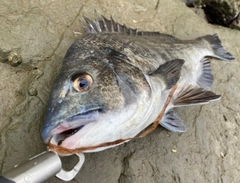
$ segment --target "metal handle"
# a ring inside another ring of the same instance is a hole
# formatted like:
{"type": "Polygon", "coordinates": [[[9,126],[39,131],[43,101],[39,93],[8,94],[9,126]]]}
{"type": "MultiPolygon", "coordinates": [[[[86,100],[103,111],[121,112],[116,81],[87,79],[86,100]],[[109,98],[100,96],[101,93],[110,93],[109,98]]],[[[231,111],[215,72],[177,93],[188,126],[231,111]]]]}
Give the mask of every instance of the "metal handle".
{"type": "Polygon", "coordinates": [[[62,169],[62,165],[60,157],[54,152],[50,151],[46,151],[30,159],[24,164],[15,166],[16,167],[12,170],[7,172],[1,176],[0,177],[0,182],[7,183],[39,183],[44,182],[48,179],[55,175],[60,179],[64,181],[69,181],[73,179],[80,170],[85,160],[84,154],[83,153],[75,154],[78,156],[79,160],[76,165],[75,165],[71,171],[66,171],[62,169]]]}
{"type": "Polygon", "coordinates": [[[3,177],[17,183],[38,183],[46,181],[46,180],[60,172],[62,165],[61,161],[59,157],[56,153],[50,151],[46,151],[28,160],[27,163],[17,166],[12,170],[4,174],[3,177]]]}
{"type": "Polygon", "coordinates": [[[83,153],[78,153],[80,154],[74,154],[77,155],[79,159],[78,163],[74,166],[72,170],[68,171],[66,171],[62,169],[61,170],[60,172],[56,174],[56,178],[57,177],[62,180],[65,181],[69,181],[73,179],[77,174],[80,170],[83,165],[84,161],[85,161],[85,157],[83,153]]]}

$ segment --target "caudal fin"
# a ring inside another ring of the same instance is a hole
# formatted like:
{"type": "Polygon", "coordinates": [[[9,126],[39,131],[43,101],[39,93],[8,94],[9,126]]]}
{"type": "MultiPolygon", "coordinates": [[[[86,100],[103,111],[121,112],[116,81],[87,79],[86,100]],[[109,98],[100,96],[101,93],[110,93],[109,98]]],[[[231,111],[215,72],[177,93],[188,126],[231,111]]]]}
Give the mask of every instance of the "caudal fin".
{"type": "Polygon", "coordinates": [[[210,56],[212,56],[222,60],[229,61],[234,60],[234,58],[229,52],[224,49],[219,38],[217,34],[213,34],[215,35],[208,35],[201,37],[197,38],[200,39],[198,40],[203,39],[209,42],[209,44],[210,44],[213,51],[213,55],[210,56]]]}

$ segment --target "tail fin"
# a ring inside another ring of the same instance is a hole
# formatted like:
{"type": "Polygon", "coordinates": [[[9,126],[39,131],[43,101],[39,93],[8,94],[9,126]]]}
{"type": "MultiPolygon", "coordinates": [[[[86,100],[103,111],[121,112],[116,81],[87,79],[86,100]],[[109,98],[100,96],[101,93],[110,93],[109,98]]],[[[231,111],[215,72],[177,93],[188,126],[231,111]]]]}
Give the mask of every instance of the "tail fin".
{"type": "Polygon", "coordinates": [[[215,35],[208,35],[201,37],[198,38],[199,40],[202,39],[206,40],[210,44],[213,51],[214,55],[212,55],[212,56],[222,60],[229,61],[234,60],[234,57],[228,52],[223,48],[220,40],[217,34],[213,34],[215,35]]]}

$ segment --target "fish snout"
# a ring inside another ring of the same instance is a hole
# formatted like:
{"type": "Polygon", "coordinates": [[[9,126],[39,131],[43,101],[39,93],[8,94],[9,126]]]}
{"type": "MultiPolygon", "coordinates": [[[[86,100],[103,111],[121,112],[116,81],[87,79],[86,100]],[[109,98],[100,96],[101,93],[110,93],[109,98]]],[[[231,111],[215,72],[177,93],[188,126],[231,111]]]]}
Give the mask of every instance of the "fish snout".
{"type": "Polygon", "coordinates": [[[44,143],[48,144],[50,140],[53,135],[53,133],[52,129],[54,129],[54,126],[50,126],[44,125],[44,127],[43,127],[41,136],[44,142],[44,143]]]}
{"type": "MultiPolygon", "coordinates": [[[[90,110],[86,111],[78,110],[77,111],[75,107],[75,112],[79,112],[73,114],[66,118],[60,119],[58,119],[58,121],[45,121],[45,124],[42,131],[42,137],[43,141],[47,144],[53,139],[56,144],[60,146],[61,142],[78,132],[85,127],[85,125],[89,124],[90,123],[97,122],[99,119],[99,114],[101,110],[100,108],[94,108],[90,110]]],[[[46,120],[50,119],[46,118],[46,120]]]]}

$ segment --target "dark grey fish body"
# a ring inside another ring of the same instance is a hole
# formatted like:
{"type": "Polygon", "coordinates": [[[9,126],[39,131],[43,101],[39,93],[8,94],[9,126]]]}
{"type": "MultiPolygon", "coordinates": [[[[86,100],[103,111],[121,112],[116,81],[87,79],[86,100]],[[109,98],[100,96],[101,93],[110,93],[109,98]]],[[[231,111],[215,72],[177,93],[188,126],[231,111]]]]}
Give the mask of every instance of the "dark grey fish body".
{"type": "Polygon", "coordinates": [[[131,35],[124,35],[116,33],[103,33],[99,34],[90,34],[75,43],[79,45],[89,45],[88,49],[99,50],[106,48],[110,48],[121,53],[126,56],[131,64],[141,69],[146,74],[154,71],[162,64],[168,61],[181,57],[187,58],[192,57],[192,53],[191,55],[190,52],[197,53],[199,48],[206,49],[206,45],[202,42],[197,40],[189,41],[182,41],[178,39],[168,35],[164,34],[160,34],[147,36],[131,35]]]}
{"type": "MultiPolygon", "coordinates": [[[[107,20],[103,16],[102,20],[91,21],[85,17],[85,19],[88,24],[86,28],[88,35],[76,41],[69,49],[64,59],[62,67],[53,87],[42,136],[47,144],[51,138],[54,142],[65,148],[71,149],[85,147],[91,147],[121,139],[133,138],[149,125],[156,119],[160,112],[164,110],[165,115],[160,122],[161,125],[172,131],[184,132],[185,128],[181,120],[174,112],[172,108],[184,105],[189,105],[207,103],[221,97],[208,90],[212,84],[213,80],[210,63],[205,57],[210,56],[224,60],[229,61],[233,59],[230,53],[223,49],[217,35],[209,35],[192,40],[183,41],[172,36],[155,32],[139,32],[133,29],[129,29],[111,20],[107,20]],[[164,106],[173,86],[178,86],[165,110],[164,106]]],[[[114,146],[113,145],[85,151],[91,152],[102,150],[114,146]]]]}

